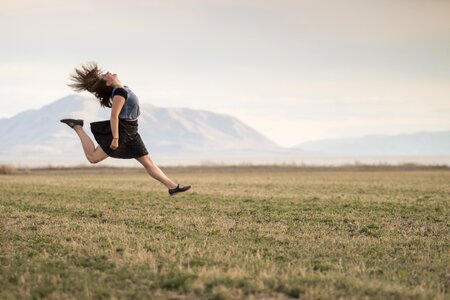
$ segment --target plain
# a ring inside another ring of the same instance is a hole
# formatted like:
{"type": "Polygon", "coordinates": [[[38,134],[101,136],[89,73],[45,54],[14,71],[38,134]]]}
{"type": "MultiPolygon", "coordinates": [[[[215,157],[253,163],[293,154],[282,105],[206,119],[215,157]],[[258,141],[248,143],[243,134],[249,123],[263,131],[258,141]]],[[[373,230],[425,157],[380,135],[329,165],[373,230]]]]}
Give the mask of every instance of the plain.
{"type": "Polygon", "coordinates": [[[333,298],[448,299],[450,274],[449,244],[450,171],[310,171],[288,170],[281,168],[223,168],[185,170],[167,169],[168,175],[176,181],[194,186],[188,193],[169,197],[166,188],[141,170],[56,170],[0,175],[0,298],[13,299],[41,298],[60,299],[146,298],[157,299],[282,299],[289,298],[318,299],[333,298]]]}

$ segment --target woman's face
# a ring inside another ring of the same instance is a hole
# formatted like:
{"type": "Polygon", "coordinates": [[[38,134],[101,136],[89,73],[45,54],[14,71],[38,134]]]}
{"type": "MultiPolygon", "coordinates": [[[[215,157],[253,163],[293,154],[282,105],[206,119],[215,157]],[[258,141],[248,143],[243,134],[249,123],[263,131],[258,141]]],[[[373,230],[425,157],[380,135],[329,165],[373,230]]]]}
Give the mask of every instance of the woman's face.
{"type": "Polygon", "coordinates": [[[109,72],[107,72],[102,75],[101,74],[101,78],[105,80],[107,86],[111,86],[120,82],[117,76],[117,74],[113,74],[109,72]]]}

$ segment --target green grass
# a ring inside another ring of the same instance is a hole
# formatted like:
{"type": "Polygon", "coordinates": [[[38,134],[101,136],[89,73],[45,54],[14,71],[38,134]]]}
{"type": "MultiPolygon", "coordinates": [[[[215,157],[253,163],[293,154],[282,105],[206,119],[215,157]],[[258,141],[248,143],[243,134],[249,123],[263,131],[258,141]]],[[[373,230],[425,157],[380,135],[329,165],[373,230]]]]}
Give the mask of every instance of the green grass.
{"type": "Polygon", "coordinates": [[[178,299],[284,299],[291,298],[314,299],[336,298],[411,299],[448,299],[450,276],[449,241],[450,171],[372,172],[314,172],[248,171],[216,170],[207,172],[168,170],[168,175],[176,181],[194,186],[190,192],[169,197],[166,188],[143,172],[123,172],[53,171],[0,175],[0,299],[50,298],[93,299],[127,298],[178,299]]]}

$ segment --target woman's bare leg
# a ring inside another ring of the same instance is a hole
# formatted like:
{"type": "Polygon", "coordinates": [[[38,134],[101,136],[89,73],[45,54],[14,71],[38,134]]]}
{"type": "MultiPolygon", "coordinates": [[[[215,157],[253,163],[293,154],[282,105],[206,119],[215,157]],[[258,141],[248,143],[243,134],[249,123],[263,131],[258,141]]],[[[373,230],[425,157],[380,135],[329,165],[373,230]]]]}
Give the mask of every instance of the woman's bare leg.
{"type": "Polygon", "coordinates": [[[87,158],[89,162],[94,164],[99,162],[109,157],[103,150],[100,146],[95,147],[95,146],[91,139],[90,138],[83,129],[83,127],[79,125],[75,125],[74,128],[73,128],[79,137],[84,151],[87,158]]]}
{"type": "Polygon", "coordinates": [[[146,155],[135,159],[138,161],[142,164],[149,174],[151,176],[155,179],[159,181],[163,184],[169,189],[177,187],[177,184],[166,176],[160,168],[156,165],[148,154],[146,155]]]}

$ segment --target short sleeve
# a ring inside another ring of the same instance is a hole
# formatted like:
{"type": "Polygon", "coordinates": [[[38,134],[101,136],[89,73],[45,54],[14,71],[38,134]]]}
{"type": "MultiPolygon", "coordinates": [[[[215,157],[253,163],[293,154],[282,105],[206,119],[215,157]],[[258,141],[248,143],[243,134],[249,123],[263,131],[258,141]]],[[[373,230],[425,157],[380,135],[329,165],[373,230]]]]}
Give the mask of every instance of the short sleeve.
{"type": "Polygon", "coordinates": [[[115,89],[112,95],[113,98],[115,95],[119,95],[125,97],[123,98],[127,99],[128,93],[124,88],[120,87],[119,87],[115,89]]]}

